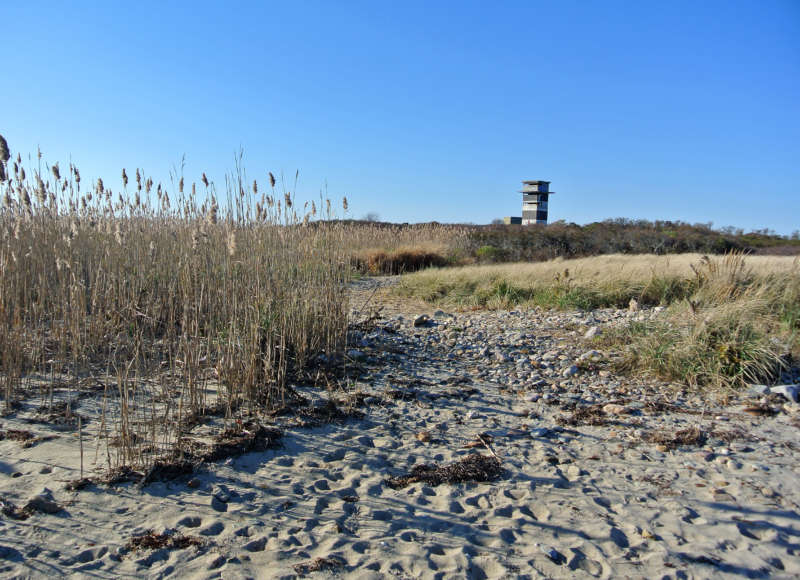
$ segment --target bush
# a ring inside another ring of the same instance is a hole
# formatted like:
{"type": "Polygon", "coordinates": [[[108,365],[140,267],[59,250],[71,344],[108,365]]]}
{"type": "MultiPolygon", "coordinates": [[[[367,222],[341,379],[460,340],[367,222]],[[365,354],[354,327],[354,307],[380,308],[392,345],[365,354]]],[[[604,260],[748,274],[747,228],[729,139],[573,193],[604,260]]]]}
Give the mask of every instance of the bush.
{"type": "Polygon", "coordinates": [[[476,250],[476,257],[479,262],[486,263],[502,262],[505,252],[499,248],[489,245],[484,245],[476,250]]]}

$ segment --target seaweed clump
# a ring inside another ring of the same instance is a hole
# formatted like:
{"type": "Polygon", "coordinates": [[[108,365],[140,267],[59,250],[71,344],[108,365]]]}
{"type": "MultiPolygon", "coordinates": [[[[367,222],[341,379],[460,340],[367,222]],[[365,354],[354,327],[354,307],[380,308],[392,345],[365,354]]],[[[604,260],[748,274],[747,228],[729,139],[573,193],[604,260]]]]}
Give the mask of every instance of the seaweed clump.
{"type": "Polygon", "coordinates": [[[400,489],[417,482],[422,482],[432,486],[436,486],[446,483],[450,484],[468,482],[485,482],[497,479],[501,473],[500,463],[497,458],[475,453],[473,453],[454,463],[445,466],[429,465],[420,465],[414,466],[409,474],[403,476],[386,479],[386,484],[393,489],[400,489]]]}

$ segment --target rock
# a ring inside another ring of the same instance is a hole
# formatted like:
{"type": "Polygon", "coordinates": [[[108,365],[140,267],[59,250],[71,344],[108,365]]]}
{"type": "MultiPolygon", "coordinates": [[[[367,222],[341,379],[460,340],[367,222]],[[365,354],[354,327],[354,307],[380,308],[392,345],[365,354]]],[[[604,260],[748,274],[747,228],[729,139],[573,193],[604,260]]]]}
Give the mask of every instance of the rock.
{"type": "Polygon", "coordinates": [[[494,357],[497,362],[504,363],[510,361],[510,359],[506,354],[501,351],[497,351],[496,353],[495,351],[494,357]]]}
{"type": "Polygon", "coordinates": [[[618,415],[629,414],[629,409],[622,405],[610,403],[603,406],[603,411],[608,414],[618,415]]]}
{"type": "Polygon", "coordinates": [[[750,384],[747,390],[747,394],[751,396],[756,397],[762,396],[766,394],[770,391],[769,387],[767,385],[759,384],[750,384]]]}
{"type": "Polygon", "coordinates": [[[578,361],[595,361],[603,358],[603,354],[596,350],[591,350],[582,354],[578,359],[578,361]]]}
{"type": "Polygon", "coordinates": [[[53,498],[52,493],[49,489],[45,488],[40,493],[29,500],[26,505],[25,509],[41,512],[41,513],[52,514],[59,512],[63,509],[53,498]]]}
{"type": "Polygon", "coordinates": [[[356,349],[351,349],[347,351],[347,356],[352,359],[357,361],[362,360],[365,358],[365,354],[361,351],[356,349]]]}
{"type": "Polygon", "coordinates": [[[583,338],[588,340],[593,338],[599,335],[601,331],[599,327],[597,326],[591,326],[585,333],[583,338]]]}
{"type": "Polygon", "coordinates": [[[430,317],[426,314],[422,314],[417,316],[416,316],[413,322],[413,327],[420,327],[425,326],[430,322],[430,317]]]}
{"type": "Polygon", "coordinates": [[[416,434],[416,439],[421,442],[426,443],[430,441],[431,439],[431,433],[428,431],[423,430],[425,431],[421,431],[416,434]]]}
{"type": "Polygon", "coordinates": [[[770,389],[770,392],[781,395],[788,400],[795,403],[799,403],[800,391],[800,385],[796,384],[794,385],[781,385],[775,386],[770,389]]]}
{"type": "Polygon", "coordinates": [[[562,376],[566,377],[570,377],[578,374],[579,371],[579,367],[575,365],[571,365],[563,370],[562,372],[562,376]]]}

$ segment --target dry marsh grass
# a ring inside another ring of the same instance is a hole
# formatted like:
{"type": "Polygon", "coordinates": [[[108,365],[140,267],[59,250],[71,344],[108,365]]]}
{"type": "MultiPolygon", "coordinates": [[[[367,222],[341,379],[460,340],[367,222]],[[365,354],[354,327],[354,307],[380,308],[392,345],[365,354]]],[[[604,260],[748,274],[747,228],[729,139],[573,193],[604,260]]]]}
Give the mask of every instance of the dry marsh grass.
{"type": "Polygon", "coordinates": [[[622,370],[647,372],[694,386],[736,387],[751,382],[774,379],[800,352],[800,261],[796,257],[774,256],[747,256],[735,253],[712,258],[695,254],[671,256],[637,255],[615,255],[527,264],[501,265],[429,270],[405,276],[397,292],[450,307],[512,308],[520,305],[567,309],[626,308],[632,299],[643,305],[661,305],[666,307],[664,314],[656,319],[629,322],[601,338],[606,346],[620,349],[624,353],[619,366],[622,370]]]}
{"type": "Polygon", "coordinates": [[[204,174],[191,186],[179,175],[170,189],[147,178],[140,170],[121,173],[121,182],[113,189],[101,179],[87,186],[76,167],[46,166],[39,156],[27,167],[19,156],[11,160],[6,140],[0,140],[0,390],[6,413],[14,410],[18,401],[35,395],[44,409],[57,407],[56,390],[70,402],[90,394],[101,397],[104,414],[95,434],[115,441],[108,463],[146,465],[176,446],[184,418],[221,407],[229,417],[285,405],[288,382],[300,375],[316,353],[336,353],[344,347],[347,328],[348,228],[335,222],[329,199],[298,207],[291,193],[270,175],[266,186],[248,180],[240,163],[221,189],[204,174]]]}

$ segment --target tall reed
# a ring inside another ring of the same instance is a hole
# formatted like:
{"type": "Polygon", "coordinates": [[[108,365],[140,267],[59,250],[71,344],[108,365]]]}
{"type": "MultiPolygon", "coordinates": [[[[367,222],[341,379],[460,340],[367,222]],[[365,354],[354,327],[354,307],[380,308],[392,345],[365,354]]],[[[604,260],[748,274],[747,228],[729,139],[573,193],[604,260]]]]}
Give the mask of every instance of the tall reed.
{"type": "Polygon", "coordinates": [[[118,190],[101,179],[88,187],[76,166],[26,166],[20,155],[11,160],[4,138],[0,142],[0,178],[0,381],[5,409],[34,393],[46,408],[53,405],[53,388],[42,385],[67,384],[73,397],[86,393],[86,385],[104,385],[109,425],[117,435],[116,462],[146,463],[156,456],[146,450],[167,450],[176,444],[182,419],[212,407],[223,408],[229,416],[245,412],[253,413],[286,403],[287,384],[301,373],[314,355],[343,349],[347,326],[346,282],[351,277],[345,226],[333,221],[333,210],[299,212],[292,193],[269,175],[268,186],[249,185],[240,157],[221,190],[205,174],[188,188],[180,174],[177,191],[147,178],[142,170],[122,171],[118,190]]]}

